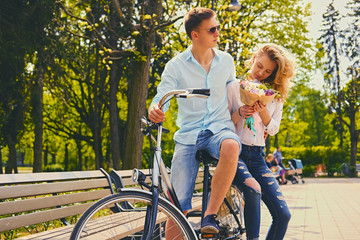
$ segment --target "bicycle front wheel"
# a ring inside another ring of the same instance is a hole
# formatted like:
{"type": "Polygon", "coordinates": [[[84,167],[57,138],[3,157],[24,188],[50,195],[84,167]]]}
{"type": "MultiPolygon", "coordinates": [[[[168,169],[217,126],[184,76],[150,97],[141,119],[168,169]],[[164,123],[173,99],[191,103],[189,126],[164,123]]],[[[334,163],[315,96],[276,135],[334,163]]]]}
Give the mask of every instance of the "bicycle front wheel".
{"type": "MultiPolygon", "coordinates": [[[[70,238],[71,240],[84,239],[141,239],[144,234],[144,229],[146,218],[146,210],[148,206],[152,206],[152,194],[143,190],[131,189],[126,189],[116,194],[108,196],[100,200],[90,207],[81,217],[75,226],[70,238]]],[[[168,238],[175,239],[197,239],[195,233],[187,220],[181,212],[173,205],[168,201],[159,196],[156,220],[156,225],[150,239],[165,239],[165,234],[168,238]],[[166,225],[170,218],[172,222],[171,227],[166,225]]]]}

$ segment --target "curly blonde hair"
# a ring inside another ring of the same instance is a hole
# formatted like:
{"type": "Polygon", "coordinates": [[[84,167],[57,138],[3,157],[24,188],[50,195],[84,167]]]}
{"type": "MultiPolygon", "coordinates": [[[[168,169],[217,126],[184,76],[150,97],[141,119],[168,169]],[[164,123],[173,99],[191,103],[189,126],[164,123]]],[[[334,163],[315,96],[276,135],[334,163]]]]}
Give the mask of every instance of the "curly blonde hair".
{"type": "Polygon", "coordinates": [[[277,66],[272,73],[268,78],[264,80],[264,83],[270,84],[272,88],[278,91],[281,95],[281,99],[285,100],[288,96],[290,88],[290,82],[295,76],[295,60],[293,56],[284,48],[280,46],[273,43],[269,43],[264,45],[260,47],[246,63],[248,67],[251,67],[254,62],[255,58],[265,54],[273,61],[275,62],[277,66]]]}

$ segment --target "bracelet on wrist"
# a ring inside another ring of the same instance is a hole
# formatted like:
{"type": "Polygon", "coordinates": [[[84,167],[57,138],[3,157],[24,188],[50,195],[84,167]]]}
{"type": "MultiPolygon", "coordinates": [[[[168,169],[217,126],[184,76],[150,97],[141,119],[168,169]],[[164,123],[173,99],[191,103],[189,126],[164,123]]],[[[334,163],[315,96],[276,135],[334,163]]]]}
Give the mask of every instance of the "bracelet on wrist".
{"type": "Polygon", "coordinates": [[[242,117],[241,112],[240,113],[241,106],[238,110],[238,113],[240,117],[242,117]]]}

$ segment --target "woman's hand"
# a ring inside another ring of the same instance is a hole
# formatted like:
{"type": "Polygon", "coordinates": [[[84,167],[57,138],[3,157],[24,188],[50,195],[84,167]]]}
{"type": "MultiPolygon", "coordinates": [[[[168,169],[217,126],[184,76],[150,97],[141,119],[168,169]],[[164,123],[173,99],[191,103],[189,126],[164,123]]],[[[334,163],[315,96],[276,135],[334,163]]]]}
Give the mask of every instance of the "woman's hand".
{"type": "Polygon", "coordinates": [[[254,112],[254,107],[248,106],[249,105],[245,105],[239,108],[240,112],[240,114],[241,116],[246,118],[246,119],[252,116],[255,111],[254,112]]]}
{"type": "Polygon", "coordinates": [[[266,105],[262,104],[260,101],[256,101],[258,102],[255,102],[254,107],[253,107],[255,112],[259,112],[259,113],[265,110],[266,109],[266,105]]]}

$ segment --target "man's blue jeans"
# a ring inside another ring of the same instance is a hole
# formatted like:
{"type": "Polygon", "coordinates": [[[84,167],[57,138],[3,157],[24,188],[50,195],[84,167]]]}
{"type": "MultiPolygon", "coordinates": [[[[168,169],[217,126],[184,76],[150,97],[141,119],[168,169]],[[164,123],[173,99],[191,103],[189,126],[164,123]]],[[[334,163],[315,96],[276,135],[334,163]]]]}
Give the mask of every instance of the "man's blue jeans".
{"type": "Polygon", "coordinates": [[[245,224],[247,239],[258,239],[260,226],[260,198],[265,203],[270,212],[273,219],[271,226],[266,237],[267,240],[280,240],[284,238],[291,215],[284,197],[278,184],[272,173],[267,166],[264,159],[265,155],[264,147],[256,146],[248,146],[243,144],[241,153],[239,159],[237,172],[233,182],[239,189],[243,191],[245,200],[244,212],[245,224]],[[261,187],[261,193],[245,184],[245,180],[251,177],[255,178],[261,187]]]}
{"type": "Polygon", "coordinates": [[[218,159],[220,155],[220,151],[221,143],[226,139],[233,139],[239,143],[240,146],[240,141],[238,137],[232,130],[226,128],[215,134],[214,134],[209,130],[204,130],[199,133],[196,145],[184,145],[176,142],[175,147],[172,163],[172,168],[171,181],[181,206],[182,210],[188,210],[192,208],[191,203],[192,196],[194,191],[196,178],[198,173],[199,163],[195,158],[196,152],[198,150],[204,150],[208,151],[210,155],[218,159]]]}

